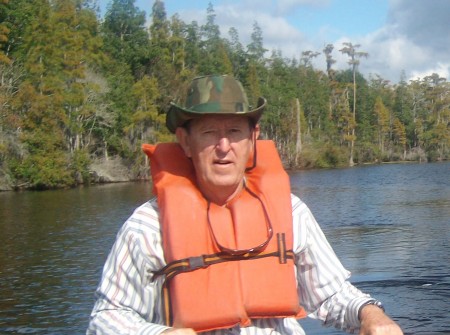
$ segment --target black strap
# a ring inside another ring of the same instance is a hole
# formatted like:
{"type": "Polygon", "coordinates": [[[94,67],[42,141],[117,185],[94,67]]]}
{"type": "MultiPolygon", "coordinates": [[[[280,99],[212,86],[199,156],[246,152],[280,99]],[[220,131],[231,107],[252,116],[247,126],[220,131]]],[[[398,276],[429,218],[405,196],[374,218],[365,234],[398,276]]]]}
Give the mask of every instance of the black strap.
{"type": "Polygon", "coordinates": [[[174,261],[168,264],[159,270],[157,271],[152,271],[151,279],[152,281],[156,280],[159,276],[164,275],[166,281],[181,273],[194,271],[201,268],[205,268],[211,265],[226,262],[235,261],[249,260],[270,257],[278,257],[280,264],[285,264],[287,259],[294,259],[294,252],[291,250],[286,250],[284,233],[278,233],[277,236],[278,246],[278,250],[273,252],[251,252],[241,255],[233,255],[223,252],[186,258],[174,261]]]}

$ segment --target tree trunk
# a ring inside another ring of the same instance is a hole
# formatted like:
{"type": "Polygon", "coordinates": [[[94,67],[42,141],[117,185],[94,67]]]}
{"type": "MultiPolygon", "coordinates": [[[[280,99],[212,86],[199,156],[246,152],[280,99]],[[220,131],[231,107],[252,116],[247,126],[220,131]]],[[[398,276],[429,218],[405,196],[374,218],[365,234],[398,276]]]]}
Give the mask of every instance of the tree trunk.
{"type": "Polygon", "coordinates": [[[353,67],[353,117],[352,134],[350,150],[349,166],[351,167],[354,166],[354,162],[353,158],[354,152],[355,132],[356,120],[356,69],[354,65],[353,67]]]}
{"type": "Polygon", "coordinates": [[[295,101],[296,104],[295,108],[297,109],[295,110],[296,114],[297,128],[296,145],[295,164],[298,165],[299,156],[300,156],[302,150],[301,131],[301,113],[299,100],[297,97],[295,101]]]}

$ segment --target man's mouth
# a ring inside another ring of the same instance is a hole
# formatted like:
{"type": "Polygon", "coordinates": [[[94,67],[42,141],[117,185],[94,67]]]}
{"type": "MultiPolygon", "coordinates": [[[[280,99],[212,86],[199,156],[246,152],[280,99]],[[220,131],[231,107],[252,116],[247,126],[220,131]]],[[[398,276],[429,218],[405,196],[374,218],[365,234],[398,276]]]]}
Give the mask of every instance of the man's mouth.
{"type": "Polygon", "coordinates": [[[218,160],[214,161],[214,164],[221,165],[227,165],[232,163],[231,161],[225,160],[218,160]]]}

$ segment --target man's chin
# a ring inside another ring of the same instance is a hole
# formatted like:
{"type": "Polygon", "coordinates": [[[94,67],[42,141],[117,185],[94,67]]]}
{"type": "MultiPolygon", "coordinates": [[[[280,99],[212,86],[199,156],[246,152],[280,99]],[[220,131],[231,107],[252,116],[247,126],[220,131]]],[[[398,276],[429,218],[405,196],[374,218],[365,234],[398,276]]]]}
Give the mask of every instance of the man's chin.
{"type": "Polygon", "coordinates": [[[211,184],[215,189],[220,190],[234,190],[238,188],[241,184],[241,183],[236,181],[236,179],[224,178],[216,178],[215,180],[211,182],[211,184]]]}

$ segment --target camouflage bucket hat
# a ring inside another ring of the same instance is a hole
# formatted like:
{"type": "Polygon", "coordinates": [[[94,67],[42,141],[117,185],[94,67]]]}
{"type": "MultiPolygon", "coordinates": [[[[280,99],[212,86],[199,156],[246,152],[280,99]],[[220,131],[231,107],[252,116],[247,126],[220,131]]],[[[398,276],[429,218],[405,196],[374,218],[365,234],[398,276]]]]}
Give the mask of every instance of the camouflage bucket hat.
{"type": "Polygon", "coordinates": [[[258,100],[258,104],[255,109],[251,109],[245,92],[241,83],[232,77],[224,75],[213,75],[199,77],[194,79],[188,89],[186,98],[180,106],[172,102],[169,110],[166,116],[166,127],[174,134],[177,127],[181,126],[189,120],[206,115],[220,115],[233,114],[247,116],[256,124],[261,116],[266,104],[266,100],[261,97],[258,100]]]}

